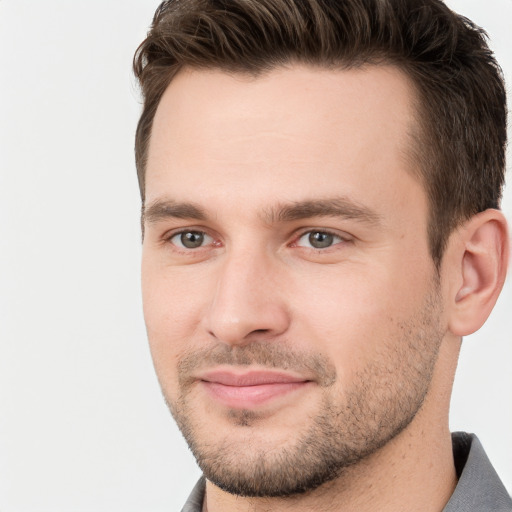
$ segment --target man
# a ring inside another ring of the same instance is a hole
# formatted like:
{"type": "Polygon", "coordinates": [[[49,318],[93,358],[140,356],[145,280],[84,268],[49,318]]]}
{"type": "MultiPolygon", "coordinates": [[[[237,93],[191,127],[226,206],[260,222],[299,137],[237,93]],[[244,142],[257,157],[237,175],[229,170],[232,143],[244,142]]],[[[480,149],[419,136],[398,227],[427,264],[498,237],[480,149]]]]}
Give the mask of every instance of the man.
{"type": "Polygon", "coordinates": [[[493,308],[505,279],[509,251],[506,222],[499,208],[504,176],[506,117],[504,84],[481,30],[437,0],[223,0],[173,0],[159,6],[150,32],[135,56],[135,69],[146,101],[137,131],[136,155],[143,205],[143,300],[148,336],[158,378],[172,413],[204,473],[183,511],[293,510],[394,511],[512,510],[512,503],[476,437],[461,433],[451,436],[448,427],[449,399],[462,337],[480,328],[493,308]]]}

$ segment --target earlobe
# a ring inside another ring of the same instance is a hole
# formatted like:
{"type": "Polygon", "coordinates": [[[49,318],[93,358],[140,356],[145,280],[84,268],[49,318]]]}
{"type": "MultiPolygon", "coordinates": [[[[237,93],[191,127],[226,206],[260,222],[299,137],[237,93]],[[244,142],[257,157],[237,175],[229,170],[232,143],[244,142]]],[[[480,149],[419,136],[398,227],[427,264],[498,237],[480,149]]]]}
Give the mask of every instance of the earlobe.
{"type": "Polygon", "coordinates": [[[453,259],[454,265],[451,271],[459,274],[453,281],[455,285],[451,295],[449,329],[455,336],[464,336],[473,333],[483,325],[493,308],[505,281],[509,255],[509,243],[506,220],[501,212],[497,210],[489,209],[470,218],[454,235],[460,239],[453,259]]]}

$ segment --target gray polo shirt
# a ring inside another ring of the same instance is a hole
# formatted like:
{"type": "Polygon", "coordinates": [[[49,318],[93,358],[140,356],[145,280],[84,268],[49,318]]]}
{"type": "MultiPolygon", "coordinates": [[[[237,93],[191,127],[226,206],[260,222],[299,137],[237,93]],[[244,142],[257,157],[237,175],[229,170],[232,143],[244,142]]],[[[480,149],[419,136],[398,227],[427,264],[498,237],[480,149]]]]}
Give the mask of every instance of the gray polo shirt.
{"type": "MultiPolygon", "coordinates": [[[[512,512],[512,500],[486,455],[480,442],[474,434],[468,434],[461,432],[452,434],[454,458],[457,474],[459,479],[455,491],[442,512],[512,512]]],[[[201,512],[205,489],[205,481],[202,477],[196,485],[181,512],[201,512]]]]}

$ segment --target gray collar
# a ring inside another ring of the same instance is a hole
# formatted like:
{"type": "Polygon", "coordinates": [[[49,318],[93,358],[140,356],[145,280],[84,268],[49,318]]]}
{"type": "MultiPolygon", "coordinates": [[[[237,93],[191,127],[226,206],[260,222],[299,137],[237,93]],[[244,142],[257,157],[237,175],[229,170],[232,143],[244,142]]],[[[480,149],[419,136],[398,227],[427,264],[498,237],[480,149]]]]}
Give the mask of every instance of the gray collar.
{"type": "Polygon", "coordinates": [[[455,465],[458,473],[459,480],[455,490],[443,511],[444,512],[459,512],[463,511],[474,512],[512,512],[512,501],[510,497],[489,460],[478,438],[473,434],[468,434],[461,432],[452,434],[455,465]]]}
{"type": "Polygon", "coordinates": [[[205,493],[206,485],[205,478],[201,477],[193,489],[187,501],[181,511],[182,512],[201,512],[205,493]]]}

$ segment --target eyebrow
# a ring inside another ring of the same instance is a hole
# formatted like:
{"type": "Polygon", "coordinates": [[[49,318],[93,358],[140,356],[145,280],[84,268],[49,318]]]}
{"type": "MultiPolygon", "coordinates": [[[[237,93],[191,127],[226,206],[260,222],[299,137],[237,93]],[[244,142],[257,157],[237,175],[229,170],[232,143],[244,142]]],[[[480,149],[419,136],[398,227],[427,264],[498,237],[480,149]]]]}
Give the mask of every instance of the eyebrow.
{"type": "Polygon", "coordinates": [[[185,219],[192,219],[204,221],[208,219],[204,209],[194,203],[184,202],[179,202],[169,199],[167,200],[156,200],[148,206],[142,206],[142,223],[153,223],[170,218],[185,219]]]}
{"type": "Polygon", "coordinates": [[[353,220],[367,224],[377,226],[381,224],[381,216],[373,210],[344,197],[338,197],[327,199],[317,199],[301,201],[283,205],[271,209],[265,212],[265,217],[268,223],[283,222],[287,222],[315,217],[340,217],[346,219],[353,220]]]}
{"type": "MultiPolygon", "coordinates": [[[[282,222],[288,222],[316,217],[335,217],[353,220],[371,225],[379,225],[381,221],[381,216],[373,210],[344,197],[325,199],[315,199],[299,201],[288,204],[282,204],[263,211],[263,218],[266,223],[271,224],[282,222]]],[[[142,208],[142,223],[153,223],[170,218],[183,219],[191,219],[205,221],[209,218],[205,210],[199,205],[189,202],[180,202],[170,199],[158,199],[149,205],[142,208]]]]}

